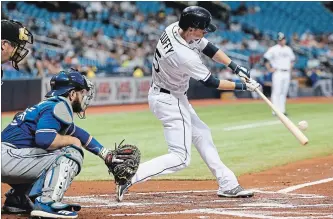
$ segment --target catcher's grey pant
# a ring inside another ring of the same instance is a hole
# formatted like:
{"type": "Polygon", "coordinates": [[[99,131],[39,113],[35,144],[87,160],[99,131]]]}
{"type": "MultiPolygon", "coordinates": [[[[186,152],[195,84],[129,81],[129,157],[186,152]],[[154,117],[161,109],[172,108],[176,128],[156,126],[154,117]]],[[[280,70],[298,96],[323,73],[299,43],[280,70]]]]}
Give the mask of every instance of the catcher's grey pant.
{"type": "Polygon", "coordinates": [[[202,121],[200,119],[188,101],[187,96],[183,94],[167,94],[161,92],[153,87],[150,88],[149,95],[149,105],[151,110],[162,123],[164,128],[164,133],[165,139],[168,145],[168,154],[163,155],[141,164],[140,165],[136,174],[132,179],[132,183],[142,182],[154,176],[176,172],[186,167],[190,164],[191,154],[191,144],[193,143],[200,155],[214,175],[218,180],[221,190],[229,190],[234,188],[239,185],[236,177],[232,171],[226,166],[221,161],[216,147],[213,142],[211,133],[209,127],[202,121]]]}
{"type": "Polygon", "coordinates": [[[82,164],[83,157],[79,150],[69,146],[55,151],[48,151],[38,148],[24,148],[18,149],[13,145],[8,143],[2,142],[1,147],[1,181],[10,185],[21,184],[32,184],[39,180],[43,181],[40,183],[36,183],[39,187],[33,188],[34,192],[40,193],[35,195],[43,195],[45,202],[50,201],[55,201],[59,202],[63,197],[64,192],[68,189],[75,175],[77,175],[82,164]],[[45,184],[45,186],[43,182],[49,182],[45,184]]]}
{"type": "Polygon", "coordinates": [[[1,181],[8,184],[19,184],[34,183],[44,171],[50,168],[59,155],[60,151],[50,153],[45,150],[38,148],[28,148],[18,149],[13,145],[3,142],[1,145],[1,181]]]}

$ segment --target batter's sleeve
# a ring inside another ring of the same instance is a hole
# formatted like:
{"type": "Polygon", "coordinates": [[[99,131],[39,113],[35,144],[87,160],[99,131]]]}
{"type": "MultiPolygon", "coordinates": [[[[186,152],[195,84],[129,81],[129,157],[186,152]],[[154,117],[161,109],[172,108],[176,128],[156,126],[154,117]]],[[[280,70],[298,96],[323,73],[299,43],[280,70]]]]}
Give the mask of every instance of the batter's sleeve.
{"type": "Polygon", "coordinates": [[[198,55],[193,57],[193,59],[186,62],[183,65],[182,64],[180,69],[185,73],[196,80],[206,81],[209,77],[211,74],[211,73],[208,69],[202,62],[199,56],[198,55]]]}
{"type": "Polygon", "coordinates": [[[54,115],[53,113],[53,109],[48,109],[43,112],[38,121],[36,130],[35,135],[35,144],[41,148],[46,149],[51,145],[57,134],[61,128],[61,124],[58,120],[54,115]]]}
{"type": "Polygon", "coordinates": [[[198,43],[198,48],[200,52],[202,52],[209,42],[206,38],[202,38],[198,43]]]}

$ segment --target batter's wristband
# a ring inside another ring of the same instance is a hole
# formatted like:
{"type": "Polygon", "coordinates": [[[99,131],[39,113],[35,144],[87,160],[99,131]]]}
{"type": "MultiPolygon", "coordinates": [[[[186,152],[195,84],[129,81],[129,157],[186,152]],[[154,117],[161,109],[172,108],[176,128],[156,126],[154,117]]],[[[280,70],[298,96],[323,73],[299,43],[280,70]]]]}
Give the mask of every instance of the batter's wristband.
{"type": "Polygon", "coordinates": [[[239,67],[235,62],[231,61],[231,62],[228,66],[229,68],[233,70],[233,72],[236,72],[237,68],[239,68],[239,67]]]}
{"type": "Polygon", "coordinates": [[[245,91],[247,88],[245,83],[241,83],[237,82],[239,83],[235,83],[235,90],[238,90],[245,91]]]}

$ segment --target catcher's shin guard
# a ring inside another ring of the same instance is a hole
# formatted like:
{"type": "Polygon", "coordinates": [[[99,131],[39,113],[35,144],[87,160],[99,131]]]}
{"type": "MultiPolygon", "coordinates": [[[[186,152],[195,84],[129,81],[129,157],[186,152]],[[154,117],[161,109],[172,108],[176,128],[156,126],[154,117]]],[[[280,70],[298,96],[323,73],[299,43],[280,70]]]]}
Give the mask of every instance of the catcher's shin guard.
{"type": "Polygon", "coordinates": [[[80,171],[83,161],[83,153],[81,149],[73,146],[70,146],[62,149],[64,153],[60,156],[57,159],[51,168],[46,172],[42,190],[42,194],[36,198],[34,206],[30,216],[35,217],[60,218],[77,218],[78,214],[74,211],[79,211],[81,208],[81,206],[76,204],[66,204],[61,202],[66,191],[68,189],[74,178],[80,171]]]}
{"type": "Polygon", "coordinates": [[[63,198],[64,194],[67,190],[72,182],[75,176],[79,174],[83,161],[83,153],[80,148],[69,146],[70,147],[63,148],[64,154],[57,159],[51,168],[47,171],[42,191],[43,191],[41,197],[41,202],[49,202],[51,201],[56,202],[60,202],[63,198]]]}

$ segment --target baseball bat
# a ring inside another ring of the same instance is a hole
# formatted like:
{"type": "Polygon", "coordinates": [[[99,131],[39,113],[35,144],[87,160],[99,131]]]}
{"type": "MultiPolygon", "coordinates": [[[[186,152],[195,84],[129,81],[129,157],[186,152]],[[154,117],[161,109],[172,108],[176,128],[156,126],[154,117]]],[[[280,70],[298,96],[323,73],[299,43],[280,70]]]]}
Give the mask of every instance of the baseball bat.
{"type": "Polygon", "coordinates": [[[280,120],[285,126],[285,127],[289,129],[289,130],[299,141],[302,145],[306,145],[307,144],[309,140],[308,139],[299,129],[291,120],[278,110],[266,96],[257,88],[255,90],[264,100],[271,108],[276,114],[277,116],[280,120]]]}

